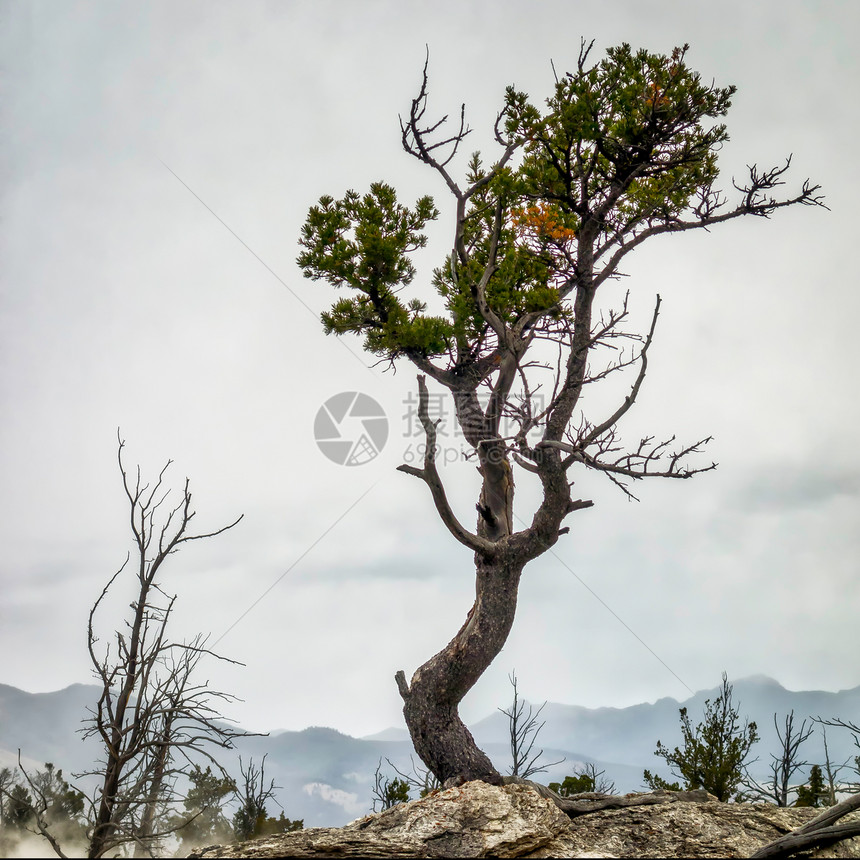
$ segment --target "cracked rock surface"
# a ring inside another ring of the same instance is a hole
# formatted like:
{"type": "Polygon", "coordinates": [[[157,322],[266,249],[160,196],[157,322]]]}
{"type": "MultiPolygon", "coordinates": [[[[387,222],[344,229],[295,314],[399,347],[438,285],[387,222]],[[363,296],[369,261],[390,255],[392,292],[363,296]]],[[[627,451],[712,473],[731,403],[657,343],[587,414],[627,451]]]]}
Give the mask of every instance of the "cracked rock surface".
{"type": "MultiPolygon", "coordinates": [[[[493,786],[475,781],[357,820],[341,828],[315,828],[230,845],[205,847],[190,854],[190,858],[323,857],[581,857],[602,858],[649,857],[749,857],[755,850],[814,818],[822,810],[781,808],[766,804],[726,804],[715,801],[695,802],[668,802],[617,809],[605,809],[571,819],[533,789],[522,785],[493,786]]],[[[803,855],[807,857],[860,857],[860,837],[803,855]]]]}

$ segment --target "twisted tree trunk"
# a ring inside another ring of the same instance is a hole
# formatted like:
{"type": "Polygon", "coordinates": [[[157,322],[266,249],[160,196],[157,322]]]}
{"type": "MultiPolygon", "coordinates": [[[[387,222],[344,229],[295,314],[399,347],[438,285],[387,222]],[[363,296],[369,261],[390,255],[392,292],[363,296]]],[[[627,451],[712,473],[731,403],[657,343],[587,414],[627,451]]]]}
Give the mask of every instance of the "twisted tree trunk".
{"type": "Polygon", "coordinates": [[[503,648],[515,616],[518,587],[523,564],[501,551],[496,559],[488,560],[476,553],[477,580],[475,601],[464,624],[448,645],[417,670],[408,687],[402,670],[395,676],[404,702],[404,714],[416,752],[442,783],[455,779],[460,782],[478,779],[494,784],[501,784],[502,778],[489,759],[478,747],[458,713],[458,705],[503,648]]]}
{"type": "Polygon", "coordinates": [[[436,426],[427,413],[428,394],[424,377],[419,375],[419,414],[427,439],[423,469],[402,464],[398,469],[426,481],[442,520],[458,540],[475,551],[476,597],[464,624],[445,648],[416,670],[409,685],[402,670],[394,675],[404,702],[404,716],[417,754],[441,783],[453,784],[478,779],[500,785],[502,778],[487,756],[480,750],[457,712],[459,704],[504,647],[514,620],[520,579],[525,564],[545,551],[557,541],[561,519],[574,508],[590,506],[592,502],[571,502],[569,486],[557,450],[547,449],[539,458],[545,497],[531,526],[520,532],[513,532],[513,505],[514,485],[506,448],[496,426],[487,426],[486,417],[479,412],[474,392],[457,392],[458,419],[466,437],[477,451],[483,481],[479,502],[476,534],[471,534],[459,523],[450,508],[435,464],[436,426]]]}

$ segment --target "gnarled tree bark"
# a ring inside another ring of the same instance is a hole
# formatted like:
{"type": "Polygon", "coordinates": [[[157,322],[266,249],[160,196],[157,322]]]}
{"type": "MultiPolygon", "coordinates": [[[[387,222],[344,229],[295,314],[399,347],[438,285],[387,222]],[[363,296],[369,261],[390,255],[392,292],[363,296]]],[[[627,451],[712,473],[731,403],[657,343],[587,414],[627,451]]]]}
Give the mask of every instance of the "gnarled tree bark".
{"type": "Polygon", "coordinates": [[[399,470],[423,479],[431,489],[442,520],[460,541],[475,550],[476,598],[463,625],[446,647],[417,669],[408,685],[402,670],[394,676],[404,703],[404,716],[417,754],[442,784],[480,779],[496,785],[503,779],[484,752],[480,750],[459,715],[458,705],[504,647],[515,617],[520,578],[525,564],[555,542],[562,519],[572,510],[592,505],[590,501],[572,501],[558,451],[549,447],[537,461],[545,486],[544,501],[529,529],[512,533],[513,484],[510,478],[511,468],[500,439],[477,443],[483,480],[476,535],[462,528],[448,505],[435,464],[436,428],[428,414],[428,393],[424,377],[420,375],[418,415],[426,434],[424,469],[400,465],[399,470]]]}
{"type": "Polygon", "coordinates": [[[402,671],[396,676],[404,704],[404,715],[416,752],[443,784],[452,779],[462,782],[478,779],[500,785],[502,778],[487,756],[480,750],[458,713],[458,705],[503,648],[513,623],[522,564],[508,559],[503,555],[490,561],[479,556],[476,560],[477,575],[476,598],[464,624],[448,645],[417,670],[407,687],[402,671]]]}

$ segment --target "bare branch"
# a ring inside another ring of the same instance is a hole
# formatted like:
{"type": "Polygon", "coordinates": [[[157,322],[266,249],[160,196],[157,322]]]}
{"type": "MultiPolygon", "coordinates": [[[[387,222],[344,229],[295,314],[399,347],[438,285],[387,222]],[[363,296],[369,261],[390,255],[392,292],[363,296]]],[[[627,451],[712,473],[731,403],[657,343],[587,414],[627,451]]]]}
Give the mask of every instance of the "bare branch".
{"type": "Polygon", "coordinates": [[[495,552],[493,543],[470,532],[461,525],[451,509],[435,463],[436,449],[436,424],[429,418],[428,405],[429,396],[424,375],[418,375],[419,396],[418,415],[425,432],[425,453],[423,470],[405,464],[398,467],[398,470],[422,479],[430,489],[437,511],[446,527],[457,540],[473,550],[482,552],[489,556],[495,552]]]}
{"type": "Polygon", "coordinates": [[[539,716],[546,702],[534,712],[530,704],[526,713],[526,703],[518,700],[517,679],[515,673],[510,673],[509,680],[513,688],[513,700],[510,710],[497,709],[508,718],[510,747],[512,760],[511,775],[525,779],[534,774],[544,772],[550,767],[562,763],[564,759],[542,765],[538,763],[543,753],[542,749],[532,754],[537,737],[545,722],[537,723],[539,716]]]}
{"type": "Polygon", "coordinates": [[[428,81],[429,49],[428,47],[422,74],[422,82],[417,96],[412,100],[408,120],[400,119],[402,144],[405,151],[435,169],[443,178],[454,196],[459,200],[464,195],[445,168],[455,156],[461,142],[472,131],[465,125],[465,105],[461,105],[460,124],[458,131],[448,138],[432,143],[428,142],[428,138],[448,120],[447,114],[431,125],[421,126],[427,106],[428,94],[428,81]],[[440,162],[430,153],[444,146],[451,147],[448,155],[440,162]]]}
{"type": "Polygon", "coordinates": [[[750,856],[754,858],[765,858],[788,857],[794,855],[801,850],[824,846],[860,835],[860,819],[839,826],[833,823],[846,815],[860,808],[860,794],[851,797],[834,806],[827,809],[807,824],[788,834],[764,846],[750,856]]]}
{"type": "Polygon", "coordinates": [[[507,327],[489,305],[486,298],[486,291],[491,278],[497,269],[497,261],[498,245],[502,227],[502,205],[500,200],[496,206],[488,260],[481,278],[474,289],[474,297],[478,308],[482,316],[489,324],[499,339],[500,345],[508,346],[509,334],[507,327]]]}
{"type": "Polygon", "coordinates": [[[643,438],[635,450],[620,455],[613,461],[602,460],[600,455],[620,450],[613,445],[615,438],[613,433],[608,440],[604,440],[597,456],[582,450],[581,445],[552,441],[541,441],[537,447],[555,448],[571,455],[562,463],[566,469],[575,462],[579,462],[590,468],[604,473],[631,498],[638,501],[637,497],[629,491],[626,484],[614,476],[618,476],[637,480],[653,477],[687,479],[695,475],[715,469],[718,464],[713,462],[707,466],[695,468],[686,466],[681,461],[690,454],[700,453],[703,446],[711,441],[713,437],[707,437],[679,450],[667,454],[666,449],[674,440],[674,436],[655,445],[652,437],[643,438]],[[668,458],[668,467],[662,469],[654,468],[653,464],[662,462],[668,458]]]}
{"type": "Polygon", "coordinates": [[[583,448],[590,445],[608,430],[616,425],[621,418],[628,412],[635,402],[647,370],[647,353],[652,341],[661,303],[661,298],[658,294],[650,328],[639,356],[641,365],[640,370],[629,395],[625,399],[624,403],[606,420],[592,429],[592,430],[582,441],[583,448]]]}
{"type": "Polygon", "coordinates": [[[108,644],[99,654],[94,626],[96,613],[129,560],[110,579],[90,611],[87,630],[90,659],[103,690],[82,732],[84,736],[97,735],[103,744],[104,759],[92,773],[101,780],[89,852],[97,858],[127,842],[150,846],[167,831],[155,825],[155,808],[191,754],[212,759],[206,744],[229,749],[235,738],[251,734],[226,727],[211,702],[235,699],[190,680],[201,659],[208,656],[224,659],[206,647],[207,638],[200,635],[185,643],[171,641],[166,634],[176,597],[166,593],[155,579],[166,559],[185,542],[215,536],[235,526],[242,518],[209,533],[188,534],[188,526],[194,516],[189,482],[186,478],[180,502],[169,510],[164,507],[170,492],[163,489],[169,462],[163,467],[154,486],[142,485],[139,467],[133,486],[122,461],[124,442],[118,433],[118,461],[130,510],[130,521],[137,552],[137,595],[124,634],[117,631],[114,654],[108,644]]]}
{"type": "Polygon", "coordinates": [[[768,786],[762,786],[747,772],[742,785],[754,795],[775,803],[782,808],[788,806],[789,796],[795,789],[790,786],[791,778],[799,769],[809,764],[806,760],[801,761],[798,754],[799,748],[813,733],[812,725],[806,730],[806,719],[802,721],[800,728],[796,731],[794,727],[794,709],[784,718],[784,730],[780,730],[776,713],[772,716],[780,747],[779,755],[771,754],[771,780],[768,786]]]}
{"type": "Polygon", "coordinates": [[[410,754],[410,760],[412,769],[410,774],[402,771],[387,758],[386,760],[398,776],[402,779],[413,789],[417,790],[421,798],[430,792],[441,788],[441,784],[429,769],[420,767],[415,764],[414,758],[410,754]]]}
{"type": "Polygon", "coordinates": [[[655,235],[705,228],[744,216],[751,215],[768,218],[777,210],[796,205],[816,206],[827,209],[820,185],[812,185],[808,179],[804,181],[799,194],[780,200],[766,193],[782,183],[781,177],[787,170],[791,161],[790,156],[784,165],[760,173],[756,165],[749,167],[750,174],[749,181],[743,185],[733,184],[743,195],[742,201],[732,210],[725,212],[716,211],[721,207],[719,193],[708,189],[697,208],[693,209],[694,219],[685,221],[677,218],[649,223],[645,229],[629,229],[627,236],[619,236],[616,250],[595,279],[595,286],[599,285],[614,275],[622,258],[645,241],[655,235]]]}

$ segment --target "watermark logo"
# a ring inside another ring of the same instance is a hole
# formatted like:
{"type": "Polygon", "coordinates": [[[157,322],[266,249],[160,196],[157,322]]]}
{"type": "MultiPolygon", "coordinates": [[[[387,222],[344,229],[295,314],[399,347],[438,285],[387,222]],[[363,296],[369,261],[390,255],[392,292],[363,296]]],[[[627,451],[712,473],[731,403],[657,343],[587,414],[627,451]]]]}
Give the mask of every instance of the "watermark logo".
{"type": "Polygon", "coordinates": [[[314,424],[314,436],[320,450],[327,458],[340,465],[351,466],[362,465],[376,458],[385,446],[389,433],[388,419],[381,405],[371,397],[361,392],[350,391],[339,393],[326,400],[317,413],[314,424]]]}

